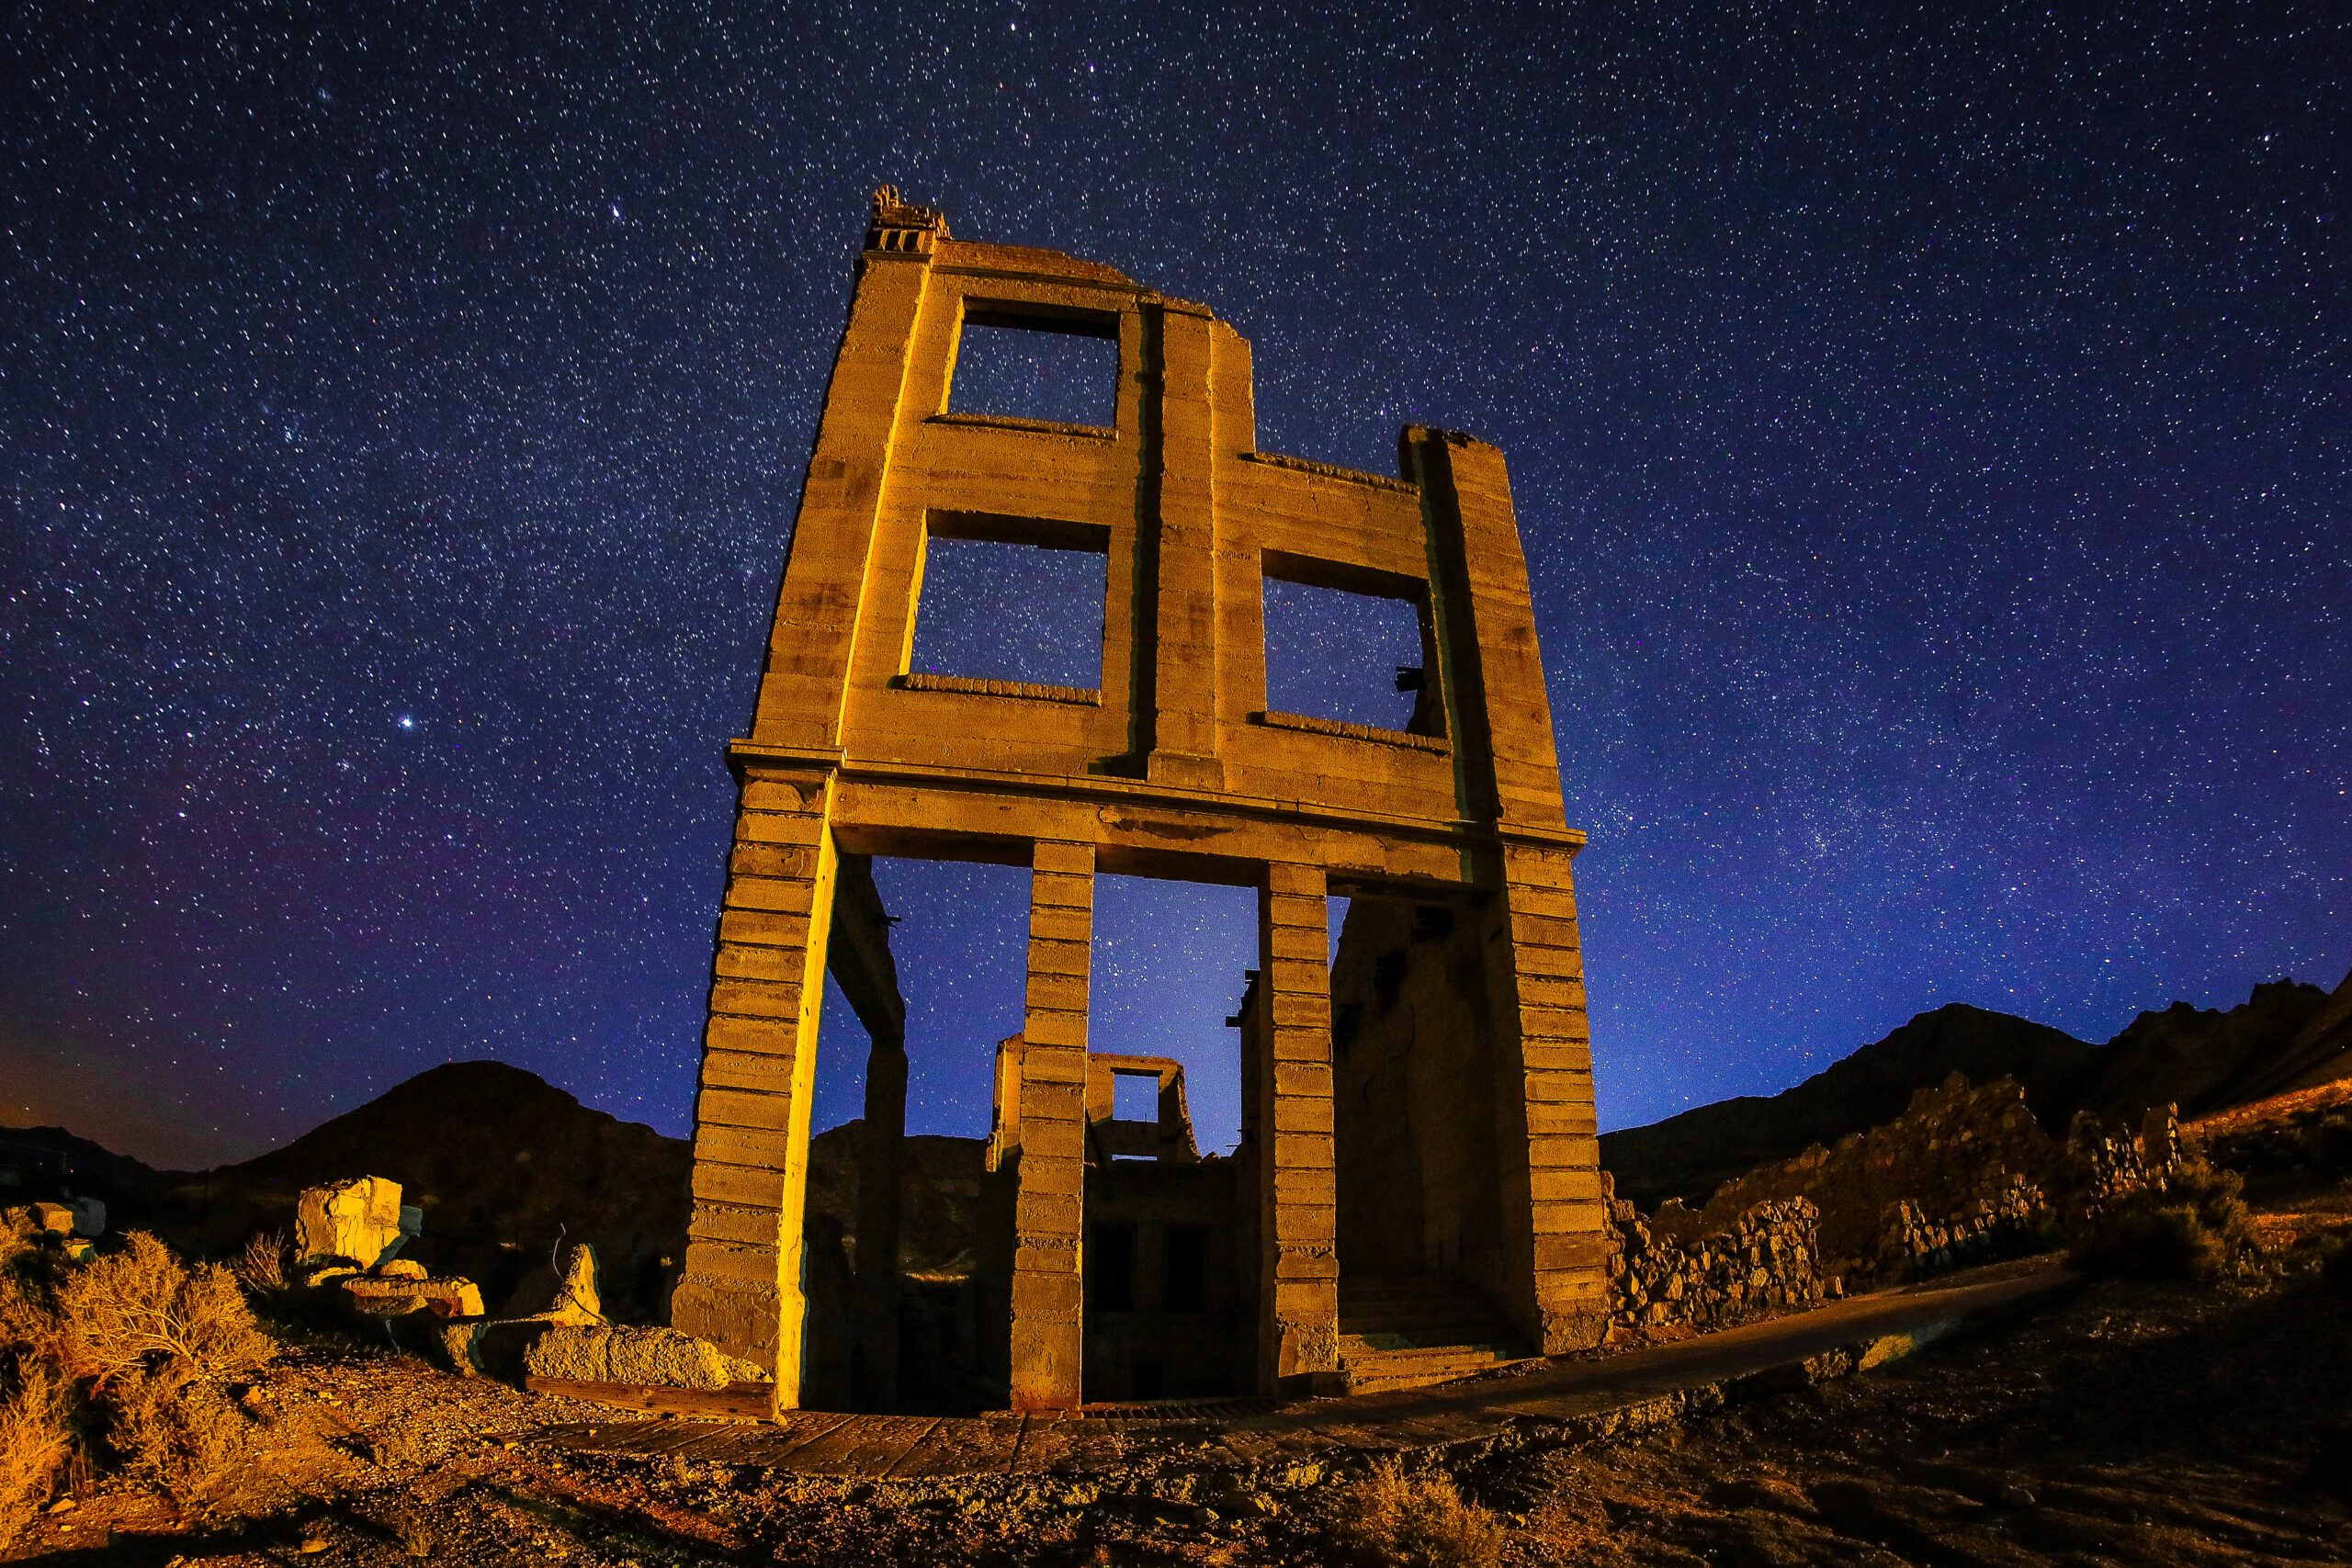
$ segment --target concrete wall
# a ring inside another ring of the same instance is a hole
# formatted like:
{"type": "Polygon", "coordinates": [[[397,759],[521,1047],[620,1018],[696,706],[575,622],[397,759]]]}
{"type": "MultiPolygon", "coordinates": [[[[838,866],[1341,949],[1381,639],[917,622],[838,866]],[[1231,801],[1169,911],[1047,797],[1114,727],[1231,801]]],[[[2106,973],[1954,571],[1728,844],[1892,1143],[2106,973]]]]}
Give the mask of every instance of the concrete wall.
{"type": "Polygon", "coordinates": [[[955,241],[941,217],[878,194],[793,535],[750,734],[729,747],[741,806],[719,920],[696,1116],[693,1220],[673,1321],[774,1369],[780,1404],[801,1398],[808,1096],[836,872],[843,855],[922,855],[1030,865],[1034,874],[1020,1156],[1009,1170],[1005,1396],[1019,1407],[1068,1407],[1082,1398],[1086,1033],[1091,879],[1097,871],[1188,877],[1258,887],[1266,1016],[1250,1073],[1250,1213],[1235,1227],[1252,1255],[1233,1266],[1256,1282],[1256,1383],[1288,1387],[1333,1370],[1337,1319],[1330,1010],[1323,903],[1331,891],[1456,903],[1485,912],[1478,946],[1491,1021],[1484,1048],[1486,1128],[1462,1130],[1454,1157],[1479,1165],[1448,1190],[1483,1190],[1489,1286],[1532,1342],[1550,1351],[1592,1342],[1606,1318],[1606,1250],[1570,862],[1582,836],[1564,827],[1548,703],[1502,456],[1469,436],[1416,428],[1402,433],[1395,479],[1257,451],[1249,342],[1208,310],[1056,252],[955,241]],[[1099,547],[1108,583],[1099,677],[1081,688],[914,674],[908,665],[930,539],[973,536],[1099,547]],[[1408,732],[1267,711],[1261,612],[1269,572],[1405,598],[1425,615],[1430,698],[1408,732]],[[959,333],[971,319],[1040,321],[1115,341],[1119,366],[1113,423],[1099,429],[948,412],[959,333]]]}

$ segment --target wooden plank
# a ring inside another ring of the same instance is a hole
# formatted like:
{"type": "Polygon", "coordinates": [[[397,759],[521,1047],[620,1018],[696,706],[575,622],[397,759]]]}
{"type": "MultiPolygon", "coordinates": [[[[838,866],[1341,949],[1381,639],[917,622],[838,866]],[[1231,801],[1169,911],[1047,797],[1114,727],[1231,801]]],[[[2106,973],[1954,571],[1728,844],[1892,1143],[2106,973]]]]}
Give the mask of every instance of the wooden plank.
{"type": "Polygon", "coordinates": [[[786,1465],[797,1473],[873,1477],[883,1476],[941,1422],[942,1417],[859,1415],[791,1455],[786,1465]]]}
{"type": "Polygon", "coordinates": [[[1007,1473],[1034,1473],[1052,1469],[1078,1447],[1080,1421],[1068,1417],[1032,1415],[1024,1418],[1017,1450],[1007,1464],[1007,1473]]]}
{"type": "Polygon", "coordinates": [[[999,1416],[984,1418],[951,1418],[943,1420],[906,1453],[888,1473],[893,1480],[951,1475],[1004,1473],[1018,1450],[1025,1416],[999,1416]]]}
{"type": "Polygon", "coordinates": [[[573,1398],[646,1413],[715,1421],[768,1421],[773,1419],[773,1385],[741,1382],[722,1390],[699,1390],[531,1377],[525,1380],[525,1386],[531,1393],[573,1398]]]}

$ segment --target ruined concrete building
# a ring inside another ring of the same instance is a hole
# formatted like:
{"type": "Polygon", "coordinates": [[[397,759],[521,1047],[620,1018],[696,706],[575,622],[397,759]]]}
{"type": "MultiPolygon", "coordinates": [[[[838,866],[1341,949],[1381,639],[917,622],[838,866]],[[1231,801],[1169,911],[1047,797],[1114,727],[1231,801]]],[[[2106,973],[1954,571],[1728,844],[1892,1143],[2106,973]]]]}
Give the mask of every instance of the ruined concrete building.
{"type": "Polygon", "coordinates": [[[941,215],[877,192],[793,536],[751,732],[728,753],[741,784],[696,1103],[691,1235],[672,1320],[775,1371],[778,1405],[801,1403],[814,1268],[803,1257],[817,1010],[829,967],[871,1036],[856,1214],[852,1398],[879,1407],[933,1399],[899,1366],[909,1287],[897,1268],[905,1092],[904,1014],[870,856],[981,860],[1032,868],[1024,1027],[999,1054],[997,1110],[975,1226],[968,1377],[985,1403],[1046,1410],[1099,1399],[1397,1385],[1504,1354],[1556,1353],[1596,1342],[1607,1320],[1605,1226],[1570,862],[1583,837],[1566,826],[1525,567],[1501,454],[1468,435],[1408,427],[1394,479],[1258,450],[1250,343],[1207,310],[1057,252],[954,240],[941,215]],[[1197,1158],[1172,1063],[1089,1052],[1089,955],[1098,871],[1255,887],[1260,952],[1238,1013],[1243,1134],[1232,1158],[1197,1158]],[[1050,545],[1102,557],[1108,588],[1098,678],[1069,687],[910,672],[931,543],[964,538],[1050,545]],[[1401,730],[1271,710],[1262,615],[1269,581],[1340,589],[1408,604],[1422,628],[1421,698],[1401,730]],[[1087,336],[1116,347],[1115,413],[1099,425],[950,412],[960,339],[971,324],[1087,336]],[[1140,1071],[1160,1079],[1159,1119],[1125,1122],[1107,1113],[1113,1077],[1140,1071]],[[1329,896],[1352,899],[1333,957],[1329,896]]]}

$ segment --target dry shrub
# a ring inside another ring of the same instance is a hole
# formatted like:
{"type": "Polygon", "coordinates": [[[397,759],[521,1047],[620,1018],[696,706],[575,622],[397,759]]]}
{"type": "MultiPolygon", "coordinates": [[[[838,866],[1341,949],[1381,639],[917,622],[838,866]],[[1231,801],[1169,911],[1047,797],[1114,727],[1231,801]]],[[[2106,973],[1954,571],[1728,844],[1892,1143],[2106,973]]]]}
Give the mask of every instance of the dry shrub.
{"type": "MultiPolygon", "coordinates": [[[[20,1484],[36,1506],[61,1460],[74,1452],[70,1435],[77,1411],[87,1409],[105,1422],[108,1444],[132,1475],[154,1484],[183,1509],[209,1514],[242,1504],[262,1479],[252,1461],[252,1424],[228,1398],[222,1384],[254,1371],[275,1353],[275,1344],[259,1327],[234,1275],[216,1264],[187,1268],[151,1234],[131,1232],[121,1248],[80,1265],[47,1269],[25,1260],[0,1274],[0,1345],[13,1363],[16,1392],[0,1408],[0,1451],[22,1445],[28,1461],[20,1470],[10,1451],[0,1452],[0,1494],[20,1484]],[[44,1448],[43,1432],[54,1435],[56,1450],[44,1448]]],[[[10,1504],[0,1495],[0,1525],[10,1504]]]]}
{"type": "Polygon", "coordinates": [[[156,1487],[186,1513],[210,1514],[232,1510],[257,1491],[261,1481],[254,1465],[254,1425],[217,1385],[178,1382],[168,1365],[119,1382],[110,1400],[115,1414],[110,1437],[130,1475],[156,1487]]]}
{"type": "Polygon", "coordinates": [[[187,1269],[153,1235],[129,1232],[123,1250],[99,1257],[64,1278],[55,1292],[52,1344],[40,1346],[69,1376],[88,1380],[100,1391],[164,1365],[172,1369],[174,1382],[215,1383],[250,1372],[271,1358],[277,1346],[261,1329],[230,1270],[209,1262],[187,1269]]]}
{"type": "Polygon", "coordinates": [[[2072,1247],[2072,1261],[2089,1271],[2131,1278],[2208,1280],[2242,1269],[2255,1250],[2255,1227],[2242,1197],[2243,1182],[2237,1175],[2202,1163],[2184,1167],[2163,1189],[2147,1189],[2110,1205],[2086,1224],[2072,1247]]]}
{"type": "Polygon", "coordinates": [[[56,1476],[70,1454],[69,1389],[43,1365],[29,1362],[21,1369],[16,1386],[0,1403],[0,1550],[11,1543],[48,1497],[56,1476]]]}
{"type": "Polygon", "coordinates": [[[1451,1477],[1442,1472],[1407,1476],[1393,1461],[1382,1461],[1347,1495],[1333,1533],[1340,1546],[1359,1559],[1390,1568],[1487,1568],[1498,1562],[1504,1533],[1492,1512],[1462,1497],[1451,1477]]]}
{"type": "Polygon", "coordinates": [[[252,1293],[265,1296],[288,1290],[289,1281],[284,1269],[290,1244],[284,1232],[260,1232],[250,1237],[230,1266],[231,1273],[252,1293]]]}

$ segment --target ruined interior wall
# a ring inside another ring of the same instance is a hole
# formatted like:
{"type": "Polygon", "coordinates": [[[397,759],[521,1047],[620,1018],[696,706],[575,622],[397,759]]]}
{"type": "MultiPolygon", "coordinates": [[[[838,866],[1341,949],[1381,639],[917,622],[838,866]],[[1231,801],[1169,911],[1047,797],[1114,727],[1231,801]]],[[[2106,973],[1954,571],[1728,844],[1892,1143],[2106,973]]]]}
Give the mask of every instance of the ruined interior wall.
{"type": "Polygon", "coordinates": [[[1244,1393],[1253,1387],[1255,1366],[1253,1273],[1234,1235],[1235,1179],[1239,1161],[1214,1158],[1197,1163],[1122,1161],[1090,1168],[1085,1191],[1090,1270],[1099,1267],[1104,1250],[1097,1244],[1104,1226],[1124,1226],[1133,1239],[1127,1307],[1108,1308],[1090,1274],[1084,1333],[1084,1388],[1088,1401],[1120,1401],[1244,1393]],[[1204,1242],[1198,1305],[1187,1308],[1180,1300],[1180,1283],[1170,1278],[1170,1232],[1180,1225],[1200,1232],[1204,1242]]]}
{"type": "Polygon", "coordinates": [[[1497,1269],[1498,1248],[1491,1017],[1474,923],[1442,908],[1363,897],[1351,902],[1333,969],[1335,1116],[1341,1274],[1378,1276],[1450,1274],[1482,1282],[1497,1269]]]}

